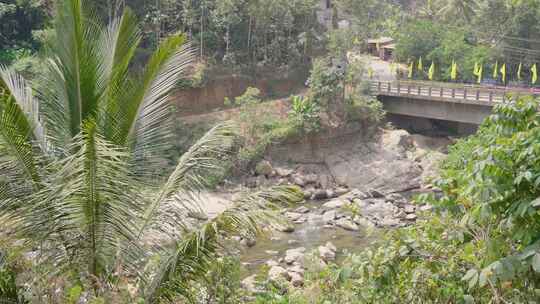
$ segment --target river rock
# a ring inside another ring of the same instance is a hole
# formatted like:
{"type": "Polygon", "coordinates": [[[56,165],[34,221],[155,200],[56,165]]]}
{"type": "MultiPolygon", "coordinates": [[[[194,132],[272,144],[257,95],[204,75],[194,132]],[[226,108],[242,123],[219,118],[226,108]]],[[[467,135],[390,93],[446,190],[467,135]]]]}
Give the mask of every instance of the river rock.
{"type": "Polygon", "coordinates": [[[319,222],[323,220],[323,216],[319,214],[311,213],[307,215],[307,221],[310,222],[319,222]]]}
{"type": "Polygon", "coordinates": [[[330,189],[328,189],[327,188],[326,193],[327,198],[335,198],[336,196],[336,192],[335,194],[334,190],[330,189]]]}
{"type": "Polygon", "coordinates": [[[313,194],[312,198],[318,200],[326,199],[327,198],[327,194],[326,190],[322,189],[317,189],[313,194]]]}
{"type": "Polygon", "coordinates": [[[299,265],[295,265],[293,266],[288,268],[289,273],[292,272],[299,273],[297,274],[303,275],[304,273],[304,268],[299,265]]]}
{"type": "Polygon", "coordinates": [[[266,160],[262,160],[256,165],[255,172],[258,176],[259,175],[271,176],[274,170],[270,162],[266,160]]]}
{"type": "Polygon", "coordinates": [[[318,247],[319,255],[323,261],[327,262],[335,260],[336,254],[335,248],[336,247],[330,248],[326,246],[320,246],[318,247]]]}
{"type": "Polygon", "coordinates": [[[311,199],[315,191],[316,190],[312,188],[308,188],[303,191],[304,195],[304,199],[306,200],[311,199]]]}
{"type": "Polygon", "coordinates": [[[417,208],[413,205],[412,205],[408,204],[410,205],[405,205],[403,209],[404,209],[405,213],[409,213],[407,214],[414,213],[416,209],[417,208]]]}
{"type": "Polygon", "coordinates": [[[299,241],[294,239],[291,239],[287,241],[287,244],[290,245],[294,245],[299,243],[299,241]]]}
{"type": "Polygon", "coordinates": [[[407,214],[405,218],[408,220],[416,220],[417,217],[416,214],[412,213],[411,214],[407,214]]]}
{"type": "Polygon", "coordinates": [[[292,221],[296,221],[303,217],[303,213],[291,212],[286,212],[285,215],[288,219],[292,221]]]}
{"type": "Polygon", "coordinates": [[[370,189],[368,192],[371,197],[374,198],[384,198],[385,196],[384,194],[379,191],[375,189],[370,189]]]}
{"type": "Polygon", "coordinates": [[[300,287],[304,285],[304,281],[303,276],[296,272],[289,272],[288,275],[289,279],[291,283],[294,287],[300,287]]]}
{"type": "Polygon", "coordinates": [[[274,256],[278,255],[279,253],[278,251],[270,250],[266,250],[265,253],[269,255],[274,256]]]}
{"type": "Polygon", "coordinates": [[[273,224],[272,226],[275,230],[286,233],[290,233],[294,232],[295,228],[294,225],[293,225],[289,223],[281,223],[283,224],[275,223],[277,224],[273,224]]]}
{"type": "Polygon", "coordinates": [[[354,222],[353,221],[346,218],[339,218],[335,223],[337,226],[342,228],[346,230],[353,231],[357,231],[359,230],[359,226],[354,222]]]}
{"type": "Polygon", "coordinates": [[[322,207],[326,208],[327,209],[333,209],[340,208],[350,203],[346,200],[341,198],[336,198],[338,199],[334,199],[323,204],[322,207]]]}
{"type": "Polygon", "coordinates": [[[303,187],[306,185],[306,182],[302,176],[298,175],[293,175],[292,178],[292,183],[298,186],[303,187]]]}
{"type": "Polygon", "coordinates": [[[300,248],[291,249],[287,250],[285,254],[284,261],[286,264],[301,263],[304,257],[305,249],[304,247],[298,247],[300,248]]]}
{"type": "Polygon", "coordinates": [[[385,227],[396,227],[400,225],[400,223],[399,219],[391,217],[384,217],[379,223],[380,226],[385,227]]]}
{"type": "Polygon", "coordinates": [[[346,194],[349,193],[350,190],[346,188],[338,188],[335,190],[335,194],[338,196],[341,196],[346,194]]]}
{"type": "Polygon", "coordinates": [[[421,212],[422,211],[428,211],[432,210],[433,206],[432,208],[432,205],[425,204],[427,205],[424,205],[419,208],[421,212]]]}
{"type": "Polygon", "coordinates": [[[307,184],[318,184],[318,180],[319,180],[318,176],[315,174],[308,174],[304,176],[304,179],[307,184]]]}
{"type": "Polygon", "coordinates": [[[280,266],[272,266],[268,272],[268,277],[271,281],[278,282],[282,279],[284,279],[289,280],[290,278],[286,269],[280,266]]]}
{"type": "Polygon", "coordinates": [[[326,212],[322,215],[323,222],[328,223],[329,223],[333,222],[336,217],[336,211],[334,210],[330,210],[326,212]]]}
{"type": "Polygon", "coordinates": [[[297,208],[293,211],[297,213],[302,213],[304,214],[309,212],[311,210],[309,209],[308,208],[304,206],[301,206],[297,208]]]}
{"type": "Polygon", "coordinates": [[[286,177],[290,176],[293,172],[293,170],[292,169],[280,168],[275,168],[275,171],[278,176],[282,177],[286,177]]]}

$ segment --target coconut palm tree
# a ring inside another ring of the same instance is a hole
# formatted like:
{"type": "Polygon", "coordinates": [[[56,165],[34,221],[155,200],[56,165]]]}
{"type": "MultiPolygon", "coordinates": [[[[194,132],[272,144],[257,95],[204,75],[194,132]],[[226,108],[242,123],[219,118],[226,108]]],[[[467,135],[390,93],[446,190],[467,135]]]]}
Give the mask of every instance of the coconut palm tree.
{"type": "Polygon", "coordinates": [[[445,18],[452,18],[463,19],[468,22],[472,20],[479,6],[478,0],[446,0],[441,2],[441,8],[438,13],[445,18]]]}
{"type": "Polygon", "coordinates": [[[140,75],[133,76],[130,68],[141,37],[134,15],[128,10],[106,27],[84,12],[82,0],[59,1],[54,24],[55,36],[48,48],[47,71],[40,86],[43,90],[35,94],[24,79],[5,66],[0,68],[0,222],[40,254],[36,257],[38,265],[49,265],[49,276],[54,277],[73,272],[97,294],[112,288],[118,277],[128,278],[138,284],[141,296],[151,303],[189,295],[186,286],[203,277],[209,264],[213,262],[224,236],[233,234],[253,236],[260,232],[261,225],[272,219],[272,206],[298,198],[298,193],[292,188],[277,188],[246,195],[233,202],[227,210],[202,224],[191,222],[189,215],[200,211],[205,202],[199,194],[208,184],[208,178],[232,152],[236,136],[232,124],[222,124],[213,128],[186,152],[168,177],[162,178],[155,174],[157,164],[151,161],[163,148],[168,130],[167,96],[194,58],[194,52],[182,34],[164,39],[140,75]]]}

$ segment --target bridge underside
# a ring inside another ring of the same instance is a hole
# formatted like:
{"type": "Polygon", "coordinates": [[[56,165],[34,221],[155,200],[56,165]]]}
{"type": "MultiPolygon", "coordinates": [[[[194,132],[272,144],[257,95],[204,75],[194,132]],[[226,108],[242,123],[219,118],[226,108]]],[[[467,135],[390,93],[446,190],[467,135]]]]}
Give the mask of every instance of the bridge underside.
{"type": "Polygon", "coordinates": [[[479,125],[487,117],[491,114],[492,106],[483,104],[462,103],[452,102],[445,102],[429,100],[419,98],[391,96],[379,96],[379,100],[382,102],[387,113],[399,115],[404,115],[408,116],[450,121],[479,125]]]}

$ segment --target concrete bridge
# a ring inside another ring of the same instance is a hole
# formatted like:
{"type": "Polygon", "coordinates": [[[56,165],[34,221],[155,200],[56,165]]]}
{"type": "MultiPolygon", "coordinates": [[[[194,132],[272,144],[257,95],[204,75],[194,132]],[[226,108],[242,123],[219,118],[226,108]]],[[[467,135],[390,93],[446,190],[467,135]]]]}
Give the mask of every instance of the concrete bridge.
{"type": "Polygon", "coordinates": [[[387,82],[375,81],[370,84],[372,90],[383,104],[386,111],[390,114],[418,117],[478,125],[490,114],[495,105],[506,101],[509,94],[516,95],[531,95],[535,93],[527,89],[498,87],[478,86],[459,84],[402,81],[396,82],[387,82]]]}

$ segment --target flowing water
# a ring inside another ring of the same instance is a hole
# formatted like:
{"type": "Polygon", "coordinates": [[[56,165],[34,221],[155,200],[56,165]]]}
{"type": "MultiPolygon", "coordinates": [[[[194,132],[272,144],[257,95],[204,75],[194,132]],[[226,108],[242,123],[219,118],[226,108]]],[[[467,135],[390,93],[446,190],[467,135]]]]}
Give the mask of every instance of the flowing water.
{"type": "MultiPolygon", "coordinates": [[[[271,259],[276,260],[284,256],[287,249],[302,247],[306,248],[307,253],[328,242],[333,243],[338,250],[338,258],[344,256],[346,252],[357,251],[370,245],[381,235],[381,230],[375,229],[366,229],[361,227],[360,231],[350,231],[337,227],[324,227],[325,224],[321,217],[313,216],[307,216],[308,220],[300,224],[295,224],[295,231],[291,233],[275,232],[272,235],[259,238],[255,246],[248,248],[244,248],[241,254],[241,260],[250,272],[256,271],[262,264],[271,259]]],[[[311,209],[308,214],[319,214],[321,202],[310,202],[303,205],[311,209]]]]}

